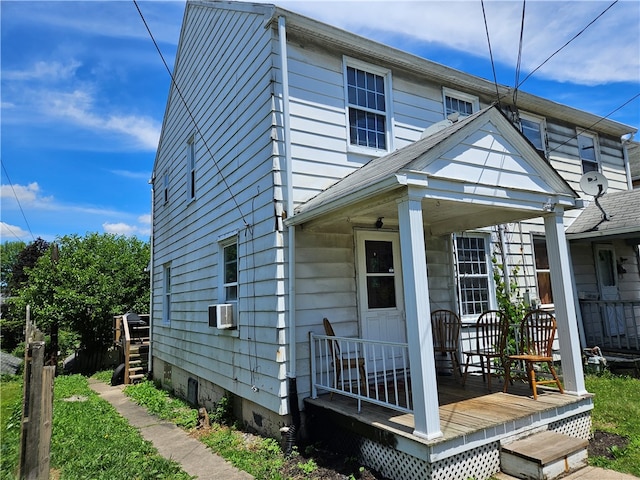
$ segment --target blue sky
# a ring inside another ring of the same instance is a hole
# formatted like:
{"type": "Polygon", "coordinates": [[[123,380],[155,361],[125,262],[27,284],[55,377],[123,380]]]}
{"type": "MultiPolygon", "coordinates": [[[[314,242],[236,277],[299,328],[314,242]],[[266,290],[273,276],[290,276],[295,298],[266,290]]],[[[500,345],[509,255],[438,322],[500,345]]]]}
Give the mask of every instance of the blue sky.
{"type": "MultiPolygon", "coordinates": [[[[150,177],[170,83],[170,79],[132,1],[47,2],[1,1],[1,211],[0,236],[2,241],[45,239],[51,241],[58,236],[91,232],[133,235],[146,240],[150,233],[150,177]]],[[[640,123],[640,2],[634,0],[618,1],[606,13],[532,75],[520,89],[604,117],[636,97],[609,118],[639,129],[640,123]]],[[[358,1],[277,2],[281,6],[446,65],[493,80],[480,0],[468,1],[410,1],[406,2],[358,1]]],[[[526,1],[520,81],[591,22],[613,2],[583,1],[526,1]]],[[[514,86],[523,2],[485,0],[484,4],[498,83],[514,86]]],[[[138,4],[171,69],[174,61],[185,2],[142,1],[138,4]]]]}

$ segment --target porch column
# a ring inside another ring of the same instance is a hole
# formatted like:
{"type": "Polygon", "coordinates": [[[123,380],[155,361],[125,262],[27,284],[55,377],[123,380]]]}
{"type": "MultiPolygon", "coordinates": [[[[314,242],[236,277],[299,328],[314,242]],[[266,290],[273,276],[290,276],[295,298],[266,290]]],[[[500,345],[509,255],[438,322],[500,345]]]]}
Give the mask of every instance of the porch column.
{"type": "Polygon", "coordinates": [[[430,309],[424,236],[421,203],[423,195],[409,193],[406,197],[398,201],[398,209],[402,267],[403,275],[407,333],[410,365],[415,428],[413,434],[428,439],[441,437],[437,384],[430,316],[430,309]]]}
{"type": "Polygon", "coordinates": [[[572,282],[570,277],[571,269],[569,251],[564,231],[563,218],[563,208],[556,207],[554,212],[544,217],[547,250],[549,259],[550,272],[558,331],[564,388],[568,394],[581,395],[587,393],[585,385],[583,372],[576,312],[572,282]]]}

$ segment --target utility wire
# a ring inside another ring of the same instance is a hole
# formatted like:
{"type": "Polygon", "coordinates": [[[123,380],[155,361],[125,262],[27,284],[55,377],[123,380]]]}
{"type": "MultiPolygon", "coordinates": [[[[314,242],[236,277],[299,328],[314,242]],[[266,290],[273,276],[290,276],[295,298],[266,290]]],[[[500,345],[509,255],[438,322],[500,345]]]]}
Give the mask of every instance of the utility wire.
{"type": "Polygon", "coordinates": [[[493,58],[487,21],[484,4],[484,0],[481,0],[481,3],[485,28],[490,56],[491,63],[496,91],[497,103],[499,108],[501,109],[500,100],[500,96],[498,86],[496,73],[494,60],[493,58]]]}
{"type": "Polygon", "coordinates": [[[537,67],[532,71],[519,83],[515,85],[516,90],[518,88],[529,78],[553,57],[563,49],[584,32],[588,28],[593,24],[618,2],[620,0],[616,0],[612,3],[596,17],[588,24],[568,41],[561,47],[554,52],[537,67]]]}
{"type": "Polygon", "coordinates": [[[245,226],[246,227],[251,230],[251,225],[247,222],[234,194],[231,190],[229,185],[208,145],[188,104],[179,87],[177,82],[166,61],[152,33],[136,0],[132,0],[160,57],[171,79],[173,85],[178,93],[182,102],[202,141],[216,168],[216,169],[220,176],[235,205],[239,212],[245,226]]]}
{"type": "Polygon", "coordinates": [[[577,136],[590,130],[598,124],[608,118],[616,112],[624,107],[636,99],[640,97],[640,92],[629,99],[621,105],[615,109],[605,116],[599,118],[599,120],[590,125],[588,128],[582,130],[578,133],[556,147],[549,150],[549,153],[554,152],[574,139],[578,137],[577,136]]]}
{"type": "Polygon", "coordinates": [[[523,45],[524,24],[525,20],[526,0],[523,0],[522,12],[519,43],[517,63],[516,67],[515,76],[513,96],[513,105],[517,110],[517,98],[519,83],[519,79],[521,68],[522,51],[523,45]]]}
{"type": "MultiPolygon", "coordinates": [[[[33,240],[36,241],[35,237],[32,232],[29,224],[21,204],[17,194],[16,194],[15,190],[8,173],[5,166],[4,162],[0,162],[2,164],[2,168],[8,181],[20,209],[22,215],[33,240]]],[[[18,237],[14,233],[14,236],[18,237]]]]}

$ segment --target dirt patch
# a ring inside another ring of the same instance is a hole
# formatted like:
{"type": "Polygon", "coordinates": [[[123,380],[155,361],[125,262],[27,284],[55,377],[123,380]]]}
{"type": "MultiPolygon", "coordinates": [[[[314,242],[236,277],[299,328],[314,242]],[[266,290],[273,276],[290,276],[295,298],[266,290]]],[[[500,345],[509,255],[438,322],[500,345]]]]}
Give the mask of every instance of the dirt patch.
{"type": "Polygon", "coordinates": [[[628,445],[629,440],[625,437],[616,434],[599,431],[595,431],[593,437],[590,441],[588,447],[588,453],[591,458],[596,456],[603,457],[610,459],[614,459],[613,450],[617,449],[622,450],[628,445]]]}

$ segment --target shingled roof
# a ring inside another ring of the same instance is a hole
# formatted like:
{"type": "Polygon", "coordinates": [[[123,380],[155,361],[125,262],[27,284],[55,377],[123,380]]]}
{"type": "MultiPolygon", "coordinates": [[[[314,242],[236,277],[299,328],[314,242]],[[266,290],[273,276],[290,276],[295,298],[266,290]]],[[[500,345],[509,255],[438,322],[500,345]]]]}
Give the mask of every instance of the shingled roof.
{"type": "Polygon", "coordinates": [[[598,201],[606,214],[607,220],[595,201],[591,202],[581,213],[567,230],[566,235],[569,240],[584,238],[619,236],[634,237],[640,237],[640,189],[609,193],[600,197],[598,201]]]}

